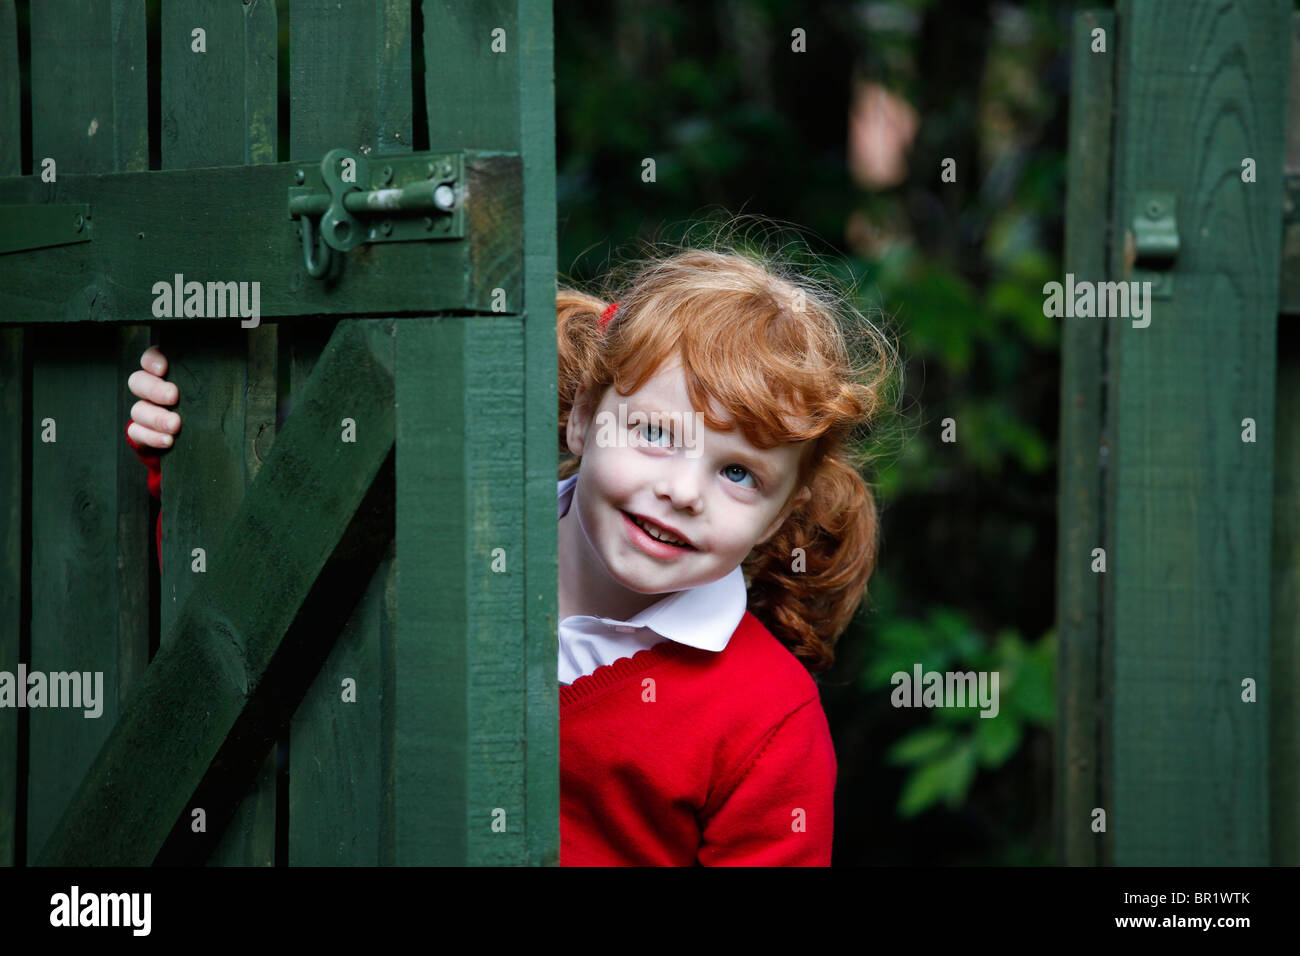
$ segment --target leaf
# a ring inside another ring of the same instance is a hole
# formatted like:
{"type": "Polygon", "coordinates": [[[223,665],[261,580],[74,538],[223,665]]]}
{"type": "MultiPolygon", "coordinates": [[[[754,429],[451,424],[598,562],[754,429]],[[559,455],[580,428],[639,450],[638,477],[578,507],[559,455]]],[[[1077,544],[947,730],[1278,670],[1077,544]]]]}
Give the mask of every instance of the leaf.
{"type": "Polygon", "coordinates": [[[967,739],[943,756],[916,769],[908,777],[898,803],[897,812],[902,819],[910,819],[941,800],[951,807],[957,806],[964,799],[975,771],[975,754],[973,745],[967,739]]]}
{"type": "Polygon", "coordinates": [[[925,727],[909,734],[895,742],[886,754],[887,761],[892,764],[906,764],[915,763],[934,758],[952,744],[955,738],[951,730],[941,727],[925,727]]]}
{"type": "Polygon", "coordinates": [[[974,743],[977,755],[981,764],[986,767],[997,767],[1006,762],[1019,746],[1023,737],[1023,724],[1014,717],[1000,711],[998,717],[988,718],[981,718],[975,721],[974,743]]]}

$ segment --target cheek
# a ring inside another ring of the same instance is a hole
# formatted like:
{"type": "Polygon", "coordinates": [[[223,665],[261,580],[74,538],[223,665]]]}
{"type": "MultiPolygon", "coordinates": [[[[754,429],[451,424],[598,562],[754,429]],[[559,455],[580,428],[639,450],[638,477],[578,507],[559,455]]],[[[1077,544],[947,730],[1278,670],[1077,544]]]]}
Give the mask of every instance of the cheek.
{"type": "Polygon", "coordinates": [[[646,462],[637,460],[646,458],[633,449],[606,448],[600,450],[599,459],[594,470],[595,484],[601,497],[615,501],[626,498],[644,485],[649,472],[646,462]]]}

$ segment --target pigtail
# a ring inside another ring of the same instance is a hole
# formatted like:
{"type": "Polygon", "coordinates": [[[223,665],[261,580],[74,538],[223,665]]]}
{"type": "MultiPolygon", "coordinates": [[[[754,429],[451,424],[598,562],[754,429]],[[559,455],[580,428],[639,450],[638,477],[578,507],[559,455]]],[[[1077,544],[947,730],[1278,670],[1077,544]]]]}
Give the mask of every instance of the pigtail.
{"type": "Polygon", "coordinates": [[[745,565],[750,581],[750,611],[812,671],[824,671],[834,663],[834,643],[847,627],[866,592],[867,581],[874,568],[877,551],[878,518],[873,496],[857,470],[836,456],[824,458],[810,486],[811,498],[795,509],[775,535],[755,548],[745,565]]]}
{"type": "Polygon", "coordinates": [[[583,384],[599,380],[601,367],[604,363],[603,334],[599,324],[600,316],[609,305],[596,297],[570,288],[561,287],[556,291],[558,367],[557,383],[558,401],[558,449],[562,459],[558,474],[561,479],[568,477],[577,471],[579,459],[567,452],[566,431],[570,413],[577,391],[583,384]]]}

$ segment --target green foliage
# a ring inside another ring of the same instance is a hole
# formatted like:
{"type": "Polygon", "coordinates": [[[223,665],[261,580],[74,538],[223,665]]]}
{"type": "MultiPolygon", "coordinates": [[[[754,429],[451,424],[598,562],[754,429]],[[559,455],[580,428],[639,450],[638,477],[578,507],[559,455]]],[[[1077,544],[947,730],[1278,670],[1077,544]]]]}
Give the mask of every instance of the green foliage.
{"type": "Polygon", "coordinates": [[[991,645],[974,632],[962,614],[945,608],[932,609],[925,622],[891,620],[882,630],[880,651],[863,677],[869,691],[889,684],[894,669],[911,677],[913,664],[920,661],[923,671],[982,671],[999,676],[997,716],[983,717],[978,703],[964,707],[936,708],[930,721],[897,740],[886,753],[889,763],[910,767],[895,810],[902,819],[910,819],[941,802],[952,808],[966,799],[978,769],[997,770],[1017,752],[1029,726],[1050,727],[1054,718],[1055,632],[1051,632],[1030,646],[1013,630],[1002,630],[991,645]]]}

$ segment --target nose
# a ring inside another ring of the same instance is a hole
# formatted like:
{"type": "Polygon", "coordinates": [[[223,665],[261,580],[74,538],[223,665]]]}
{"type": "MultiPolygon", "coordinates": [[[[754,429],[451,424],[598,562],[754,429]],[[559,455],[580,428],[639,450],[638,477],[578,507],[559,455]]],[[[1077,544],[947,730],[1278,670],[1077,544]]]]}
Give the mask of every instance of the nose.
{"type": "Polygon", "coordinates": [[[685,510],[692,514],[699,514],[703,507],[702,492],[702,476],[696,463],[674,456],[666,470],[655,482],[654,489],[656,496],[668,500],[675,510],[685,510]]]}

